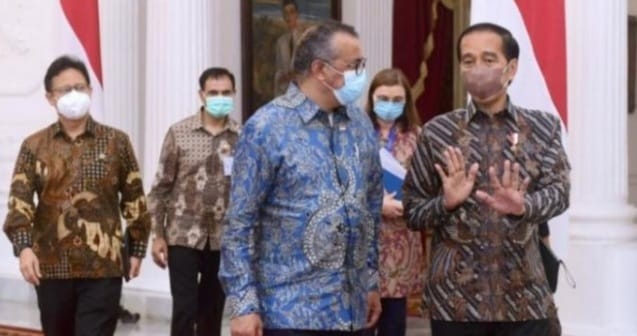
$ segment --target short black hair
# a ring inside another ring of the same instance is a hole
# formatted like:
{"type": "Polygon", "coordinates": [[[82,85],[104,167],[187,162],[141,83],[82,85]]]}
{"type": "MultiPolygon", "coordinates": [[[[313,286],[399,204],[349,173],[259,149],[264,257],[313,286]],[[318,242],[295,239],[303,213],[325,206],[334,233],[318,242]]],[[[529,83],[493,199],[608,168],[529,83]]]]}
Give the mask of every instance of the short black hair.
{"type": "Polygon", "coordinates": [[[286,6],[290,5],[293,5],[298,12],[298,6],[296,0],[283,0],[282,2],[282,6],[283,10],[286,6]]]}
{"type": "Polygon", "coordinates": [[[199,82],[200,90],[204,91],[205,83],[208,79],[217,79],[224,76],[229,78],[231,82],[232,86],[232,90],[235,91],[235,77],[228,69],[220,67],[212,67],[207,69],[201,74],[199,78],[199,82]]]}
{"type": "Polygon", "coordinates": [[[80,72],[84,77],[87,83],[90,87],[90,79],[87,68],[83,61],[73,56],[67,55],[62,55],[55,59],[49,66],[46,72],[44,79],[44,84],[46,92],[52,92],[52,79],[58,75],[62,72],[68,69],[74,69],[80,72]]]}
{"type": "Polygon", "coordinates": [[[464,37],[469,34],[475,32],[481,32],[485,31],[494,33],[500,36],[502,41],[502,50],[507,60],[517,59],[519,56],[519,47],[518,43],[510,31],[503,27],[492,23],[483,22],[485,23],[480,23],[474,24],[466,28],[460,35],[457,41],[457,56],[459,60],[461,57],[461,43],[464,37]]]}

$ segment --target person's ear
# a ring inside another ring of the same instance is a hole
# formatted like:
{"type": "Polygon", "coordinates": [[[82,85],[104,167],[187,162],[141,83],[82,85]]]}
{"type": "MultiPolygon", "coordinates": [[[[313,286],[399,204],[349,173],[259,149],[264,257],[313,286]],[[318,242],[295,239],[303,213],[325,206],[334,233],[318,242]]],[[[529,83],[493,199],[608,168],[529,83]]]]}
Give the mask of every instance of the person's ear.
{"type": "Polygon", "coordinates": [[[511,60],[510,60],[508,64],[507,77],[507,82],[510,84],[513,80],[516,74],[517,74],[518,64],[518,59],[516,58],[511,60]]]}
{"type": "Polygon", "coordinates": [[[311,74],[315,77],[320,80],[324,80],[326,79],[325,72],[324,70],[325,66],[324,62],[320,60],[315,60],[311,62],[310,70],[311,74]]]}
{"type": "Polygon", "coordinates": [[[54,94],[51,92],[46,92],[45,97],[51,106],[56,107],[57,100],[55,98],[54,94]]]}

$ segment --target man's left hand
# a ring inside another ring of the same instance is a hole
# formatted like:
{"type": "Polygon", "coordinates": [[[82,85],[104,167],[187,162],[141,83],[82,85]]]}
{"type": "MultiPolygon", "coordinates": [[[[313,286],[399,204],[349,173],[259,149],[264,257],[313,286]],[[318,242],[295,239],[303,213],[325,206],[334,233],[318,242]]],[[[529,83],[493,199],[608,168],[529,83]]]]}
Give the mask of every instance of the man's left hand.
{"type": "Polygon", "coordinates": [[[382,310],[381,305],[380,295],[378,291],[373,291],[368,293],[368,298],[367,296],[368,304],[367,323],[366,328],[371,328],[375,326],[380,316],[382,310]]]}
{"type": "Polygon", "coordinates": [[[506,160],[504,164],[504,170],[501,181],[496,175],[494,166],[489,168],[490,184],[492,191],[491,195],[484,191],[480,190],[476,191],[477,198],[501,214],[506,215],[511,215],[520,216],[524,214],[525,210],[525,194],[530,181],[528,177],[523,181],[520,181],[520,176],[519,172],[520,168],[519,164],[515,163],[512,168],[510,161],[506,160]]]}
{"type": "Polygon", "coordinates": [[[141,265],[142,260],[140,258],[136,257],[130,257],[130,264],[129,279],[133,279],[139,276],[141,265]]]}

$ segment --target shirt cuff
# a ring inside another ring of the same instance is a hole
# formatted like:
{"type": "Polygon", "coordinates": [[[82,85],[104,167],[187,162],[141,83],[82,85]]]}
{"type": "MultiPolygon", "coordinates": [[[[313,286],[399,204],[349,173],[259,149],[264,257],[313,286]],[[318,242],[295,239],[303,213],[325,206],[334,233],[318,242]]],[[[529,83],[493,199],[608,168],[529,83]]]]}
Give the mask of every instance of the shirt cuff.
{"type": "Polygon", "coordinates": [[[369,269],[368,282],[369,280],[368,287],[368,292],[377,291],[379,291],[379,280],[380,282],[379,274],[377,270],[369,269]]]}
{"type": "Polygon", "coordinates": [[[229,311],[230,319],[254,313],[260,313],[259,306],[258,297],[255,289],[249,289],[244,296],[240,298],[235,295],[228,296],[227,300],[229,311]]]}
{"type": "Polygon", "coordinates": [[[145,257],[147,246],[146,242],[142,241],[133,241],[132,244],[130,252],[130,256],[135,257],[142,259],[145,257]]]}
{"type": "Polygon", "coordinates": [[[17,258],[20,255],[21,251],[27,248],[32,248],[32,236],[30,231],[25,229],[21,229],[16,231],[12,234],[11,239],[14,249],[14,254],[17,258]]]}

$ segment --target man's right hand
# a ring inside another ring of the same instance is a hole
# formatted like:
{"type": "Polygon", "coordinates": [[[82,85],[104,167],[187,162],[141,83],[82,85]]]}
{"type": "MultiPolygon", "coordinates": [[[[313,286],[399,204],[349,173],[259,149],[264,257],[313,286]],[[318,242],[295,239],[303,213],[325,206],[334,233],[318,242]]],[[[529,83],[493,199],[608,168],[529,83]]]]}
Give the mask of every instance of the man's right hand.
{"type": "Polygon", "coordinates": [[[152,256],[153,260],[160,268],[165,269],[168,264],[167,262],[168,254],[168,248],[165,238],[155,237],[152,243],[152,256]]]}
{"type": "Polygon", "coordinates": [[[472,164],[467,173],[465,165],[465,160],[459,148],[455,147],[448,147],[443,153],[445,158],[446,170],[442,168],[440,164],[435,164],[435,167],[442,181],[443,187],[443,203],[446,209],[450,211],[461,205],[469,196],[472,192],[479,166],[477,163],[472,164]]]}
{"type": "Polygon", "coordinates": [[[232,336],[263,336],[262,322],[260,318],[259,314],[253,313],[234,318],[230,322],[230,331],[232,336]]]}
{"type": "Polygon", "coordinates": [[[25,248],[20,252],[19,259],[20,270],[24,279],[28,282],[34,285],[38,286],[42,277],[40,270],[39,261],[37,257],[31,248],[25,248]]]}

